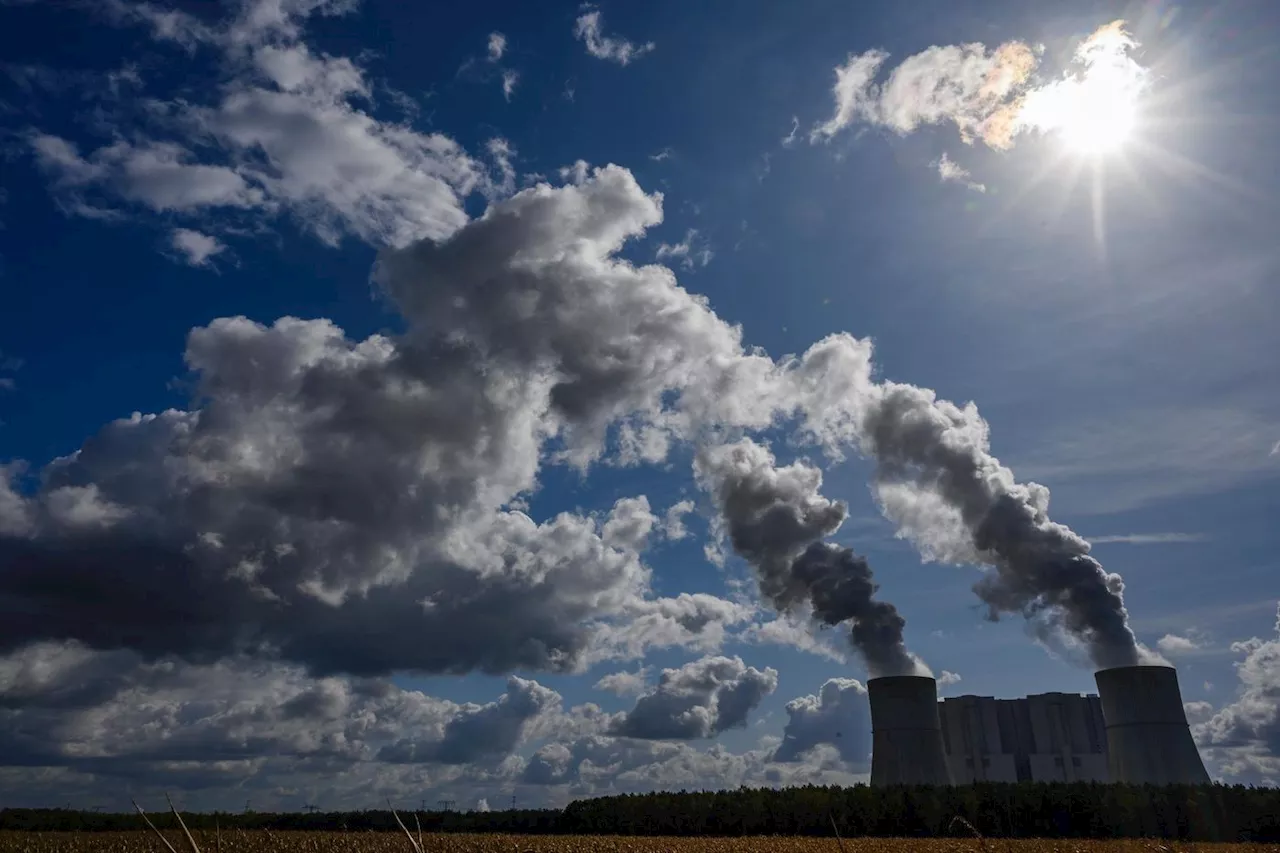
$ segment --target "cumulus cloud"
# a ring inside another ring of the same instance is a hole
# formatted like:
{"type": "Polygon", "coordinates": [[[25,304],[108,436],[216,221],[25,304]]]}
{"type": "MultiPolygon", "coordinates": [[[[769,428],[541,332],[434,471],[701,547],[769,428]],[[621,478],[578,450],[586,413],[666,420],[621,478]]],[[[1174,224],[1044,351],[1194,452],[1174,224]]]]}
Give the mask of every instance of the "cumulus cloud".
{"type": "Polygon", "coordinates": [[[1201,649],[1200,643],[1189,637],[1173,634],[1166,634],[1157,641],[1156,646],[1161,653],[1170,657],[1191,654],[1201,649]]]}
{"type": "Polygon", "coordinates": [[[326,672],[569,670],[601,657],[639,655],[656,644],[714,648],[752,609],[704,594],[652,599],[639,551],[656,521],[643,501],[622,501],[604,518],[562,514],[542,522],[499,507],[534,487],[546,443],[553,435],[564,459],[585,465],[601,453],[608,426],[624,416],[663,422],[670,389],[686,389],[713,352],[756,364],[741,351],[737,333],[677,285],[664,267],[636,268],[609,258],[624,239],[660,218],[660,209],[626,171],[611,167],[574,186],[537,186],[499,204],[451,240],[384,255],[376,280],[409,321],[405,335],[352,340],[329,321],[285,318],[270,326],[230,317],[191,331],[187,350],[198,406],[114,421],[79,452],[49,465],[35,494],[15,498],[6,490],[4,562],[0,645],[10,649],[37,639],[77,639],[99,648],[131,648],[152,656],[175,654],[202,661],[240,653],[271,654],[326,672]],[[181,589],[165,580],[176,571],[188,577],[181,589]],[[630,355],[616,344],[634,341],[630,355]]]}
{"type": "Polygon", "coordinates": [[[656,45],[652,42],[638,45],[624,38],[617,36],[604,36],[603,25],[600,11],[593,7],[588,7],[576,20],[574,28],[575,37],[583,42],[589,54],[596,58],[615,62],[624,66],[654,50],[656,45]]]}
{"type": "Polygon", "coordinates": [[[842,760],[857,768],[865,770],[869,763],[870,749],[870,713],[866,688],[855,679],[835,678],[825,681],[818,696],[810,695],[791,700],[786,707],[788,721],[784,729],[783,739],[773,756],[775,760],[783,762],[797,761],[817,747],[827,745],[834,746],[842,760]]]}
{"type": "Polygon", "coordinates": [[[940,686],[948,686],[961,682],[962,678],[959,674],[949,671],[943,670],[936,680],[940,686]]]}
{"type": "Polygon", "coordinates": [[[196,267],[208,266],[212,258],[226,250],[227,246],[217,238],[189,228],[175,228],[170,232],[169,239],[170,247],[184,263],[196,267]]]}
{"type": "Polygon", "coordinates": [[[747,666],[740,657],[704,657],[676,669],[664,669],[656,686],[641,696],[633,709],[620,717],[609,730],[613,734],[636,738],[686,740],[712,737],[730,728],[745,726],[749,713],[777,687],[777,671],[771,668],[760,670],[747,666]]]}
{"type": "Polygon", "coordinates": [[[716,743],[702,750],[685,742],[658,741],[591,735],[571,741],[546,744],[533,754],[518,779],[530,786],[551,786],[573,797],[665,790],[738,787],[743,785],[777,787],[789,785],[849,785],[866,781],[866,774],[850,769],[834,751],[818,747],[798,762],[778,763],[772,761],[772,750],[764,749],[735,753],[716,743]]]}
{"type": "Polygon", "coordinates": [[[833,95],[835,107],[832,117],[813,126],[810,142],[826,141],[856,122],[883,127],[904,136],[926,125],[952,124],[966,144],[979,141],[994,149],[1009,149],[1018,134],[1030,131],[1046,133],[1071,131],[1069,125],[1086,110],[1126,110],[1145,85],[1146,71],[1131,58],[1137,45],[1119,20],[1099,28],[1079,45],[1070,65],[1059,79],[1037,79],[1040,53],[1024,42],[1010,41],[991,49],[980,43],[931,47],[904,59],[879,83],[875,82],[890,55],[878,49],[850,55],[845,64],[837,67],[833,95]]]}
{"type": "Polygon", "coordinates": [[[186,788],[223,784],[228,767],[252,785],[257,777],[324,768],[334,776],[368,766],[472,764],[495,772],[540,718],[561,715],[559,695],[535,682],[511,678],[504,696],[485,704],[459,704],[397,687],[379,679],[315,678],[300,668],[237,658],[206,665],[184,665],[170,660],[147,662],[131,651],[96,652],[78,643],[35,643],[0,659],[0,677],[7,686],[0,708],[0,749],[10,767],[58,766],[115,783],[162,786],[181,765],[186,788]]]}
{"type": "Polygon", "coordinates": [[[1280,774],[1280,608],[1277,609],[1276,637],[1269,639],[1254,638],[1232,645],[1232,650],[1244,658],[1234,665],[1240,682],[1235,699],[1193,726],[1198,742],[1218,764],[1223,775],[1240,781],[1257,783],[1280,774]]]}
{"type": "Polygon", "coordinates": [[[507,692],[496,701],[484,704],[469,703],[456,708],[442,726],[435,731],[415,731],[381,748],[378,754],[380,760],[401,763],[432,762],[448,764],[470,764],[482,760],[500,758],[511,753],[533,720],[559,709],[561,697],[556,692],[531,681],[512,676],[508,681],[507,692]]]}

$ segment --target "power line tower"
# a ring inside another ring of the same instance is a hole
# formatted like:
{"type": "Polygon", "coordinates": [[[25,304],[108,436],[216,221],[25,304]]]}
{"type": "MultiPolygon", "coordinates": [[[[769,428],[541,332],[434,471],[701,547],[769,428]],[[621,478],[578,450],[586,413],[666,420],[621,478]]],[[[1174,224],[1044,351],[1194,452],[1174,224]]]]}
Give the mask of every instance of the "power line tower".
{"type": "Polygon", "coordinates": [[[511,810],[514,811],[516,810],[516,795],[514,792],[511,797],[511,810]]]}

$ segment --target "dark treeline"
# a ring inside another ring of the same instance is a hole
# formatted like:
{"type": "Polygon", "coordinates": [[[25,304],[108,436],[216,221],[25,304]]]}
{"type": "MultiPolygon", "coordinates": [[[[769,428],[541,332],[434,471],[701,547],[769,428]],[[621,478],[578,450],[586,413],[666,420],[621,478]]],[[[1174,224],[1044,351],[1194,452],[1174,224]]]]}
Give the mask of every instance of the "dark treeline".
{"type": "MultiPolygon", "coordinates": [[[[1198,840],[1280,842],[1280,789],[1214,785],[1164,787],[1092,784],[982,784],[949,788],[905,787],[886,788],[805,786],[779,790],[742,788],[734,791],[661,793],[608,797],[576,801],[562,810],[516,810],[481,812],[400,812],[412,830],[415,816],[424,832],[497,832],[644,835],[831,835],[833,821],[844,836],[935,836],[980,834],[990,837],[1151,837],[1198,840]]],[[[395,818],[388,809],[340,813],[292,814],[252,813],[183,813],[183,818],[192,829],[399,831],[395,818]]],[[[109,814],[61,809],[4,809],[0,811],[0,829],[84,831],[145,829],[137,814],[109,814]]],[[[155,816],[162,828],[174,823],[172,816],[155,816]]]]}

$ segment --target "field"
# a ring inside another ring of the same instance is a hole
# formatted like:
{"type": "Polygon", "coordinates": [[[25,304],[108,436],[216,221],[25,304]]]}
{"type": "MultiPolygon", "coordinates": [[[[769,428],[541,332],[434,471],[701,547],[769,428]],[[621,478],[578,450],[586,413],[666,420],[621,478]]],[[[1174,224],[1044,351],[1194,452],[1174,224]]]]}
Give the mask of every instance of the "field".
{"type": "MultiPolygon", "coordinates": [[[[834,838],[766,837],[722,838],[585,836],[470,834],[429,834],[422,836],[423,853],[842,853],[834,838]]],[[[1259,853],[1280,850],[1278,845],[1224,844],[1143,840],[1096,841],[1072,839],[1020,839],[1016,840],[851,838],[843,840],[843,853],[1182,853],[1259,853]]],[[[388,833],[299,832],[223,832],[219,844],[212,832],[193,832],[202,853],[354,853],[414,853],[405,836],[388,833]]],[[[154,834],[139,832],[61,833],[0,832],[0,853],[168,853],[154,834]]],[[[179,853],[185,846],[179,830],[165,833],[179,853]]]]}

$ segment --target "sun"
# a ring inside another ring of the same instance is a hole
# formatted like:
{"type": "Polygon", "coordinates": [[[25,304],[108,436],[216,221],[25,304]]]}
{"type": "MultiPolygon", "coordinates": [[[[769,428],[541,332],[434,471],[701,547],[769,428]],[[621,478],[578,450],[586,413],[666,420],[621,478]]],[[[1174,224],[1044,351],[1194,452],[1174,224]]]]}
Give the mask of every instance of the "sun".
{"type": "Polygon", "coordinates": [[[1131,136],[1137,119],[1137,98],[1126,80],[1096,69],[1071,94],[1062,108],[1058,121],[1061,137],[1069,149],[1081,155],[1098,156],[1116,152],[1131,136]]]}
{"type": "Polygon", "coordinates": [[[1061,79],[1030,91],[1024,97],[1018,119],[1020,124],[1057,136],[1074,155],[1096,157],[1116,153],[1133,135],[1138,121],[1139,103],[1147,81],[1147,72],[1133,60],[1129,53],[1137,46],[1120,20],[1098,30],[1078,48],[1073,62],[1074,68],[1061,79]]]}

